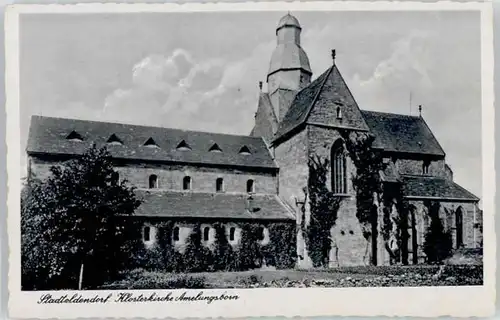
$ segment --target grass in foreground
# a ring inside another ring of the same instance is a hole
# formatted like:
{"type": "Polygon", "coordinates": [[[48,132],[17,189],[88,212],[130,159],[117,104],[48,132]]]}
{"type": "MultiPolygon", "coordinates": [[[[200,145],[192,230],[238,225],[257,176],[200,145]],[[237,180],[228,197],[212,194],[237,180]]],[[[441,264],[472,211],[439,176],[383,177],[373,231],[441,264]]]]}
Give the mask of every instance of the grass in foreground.
{"type": "Polygon", "coordinates": [[[440,286],[483,285],[483,266],[458,265],[436,266],[387,266],[345,267],[321,270],[254,270],[239,272],[211,272],[180,274],[147,271],[140,269],[133,270],[125,274],[123,279],[104,285],[100,289],[173,289],[184,288],[188,289],[243,288],[252,288],[275,287],[279,288],[294,287],[383,287],[406,286],[440,286]]]}

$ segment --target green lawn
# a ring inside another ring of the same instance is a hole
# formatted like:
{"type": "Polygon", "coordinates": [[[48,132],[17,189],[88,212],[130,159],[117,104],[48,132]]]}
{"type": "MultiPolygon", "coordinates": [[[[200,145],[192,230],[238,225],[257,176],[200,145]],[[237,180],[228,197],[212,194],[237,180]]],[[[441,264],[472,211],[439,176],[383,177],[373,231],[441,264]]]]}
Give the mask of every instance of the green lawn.
{"type": "Polygon", "coordinates": [[[245,288],[268,287],[355,287],[421,286],[483,285],[482,266],[465,266],[444,266],[440,272],[438,266],[387,266],[345,267],[332,269],[318,270],[255,270],[236,272],[209,272],[182,274],[168,273],[138,269],[125,273],[123,279],[104,285],[100,289],[164,289],[187,288],[245,288]]]}

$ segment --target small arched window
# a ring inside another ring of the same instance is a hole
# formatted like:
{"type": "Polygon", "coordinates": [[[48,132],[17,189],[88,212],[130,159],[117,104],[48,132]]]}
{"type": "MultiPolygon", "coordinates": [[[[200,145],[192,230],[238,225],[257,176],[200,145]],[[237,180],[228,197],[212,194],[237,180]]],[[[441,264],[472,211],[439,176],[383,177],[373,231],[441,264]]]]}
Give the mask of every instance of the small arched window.
{"type": "Polygon", "coordinates": [[[342,140],[338,139],[333,145],[331,151],[331,163],[332,167],[331,174],[331,184],[332,192],[336,194],[343,194],[347,193],[347,184],[346,163],[346,159],[342,140]]]}
{"type": "Polygon", "coordinates": [[[216,192],[221,192],[225,191],[222,189],[224,189],[223,182],[223,178],[217,178],[216,181],[216,192]]]}
{"type": "Polygon", "coordinates": [[[191,190],[191,177],[189,176],[185,176],[183,179],[183,190],[191,190]]]}
{"type": "Polygon", "coordinates": [[[259,227],[257,233],[257,237],[259,241],[263,241],[265,238],[264,227],[259,227]]]}
{"type": "Polygon", "coordinates": [[[158,179],[157,175],[152,174],[152,175],[149,176],[149,187],[150,189],[157,188],[158,188],[158,179]]]}
{"type": "Polygon", "coordinates": [[[113,172],[111,175],[111,183],[114,184],[118,184],[119,182],[119,173],[117,172],[113,172]]]}
{"type": "Polygon", "coordinates": [[[235,239],[235,233],[236,229],[235,227],[231,227],[229,231],[229,239],[230,241],[234,241],[235,239]]]}
{"type": "Polygon", "coordinates": [[[429,169],[430,163],[429,161],[424,161],[422,165],[422,173],[423,175],[427,175],[429,173],[429,169]]]}
{"type": "Polygon", "coordinates": [[[146,225],[143,229],[143,240],[144,242],[148,242],[151,241],[151,227],[147,226],[146,225]]]}
{"type": "Polygon", "coordinates": [[[342,119],[342,111],[340,106],[337,106],[336,111],[336,118],[340,120],[342,119]]]}
{"type": "Polygon", "coordinates": [[[247,193],[254,193],[254,181],[253,179],[249,179],[248,181],[247,179],[247,183],[246,187],[247,193]]]}
{"type": "Polygon", "coordinates": [[[179,241],[179,227],[174,227],[173,232],[173,241],[179,241]]]}
{"type": "Polygon", "coordinates": [[[208,241],[209,239],[210,231],[210,227],[205,227],[203,230],[203,239],[204,241],[208,241]]]}

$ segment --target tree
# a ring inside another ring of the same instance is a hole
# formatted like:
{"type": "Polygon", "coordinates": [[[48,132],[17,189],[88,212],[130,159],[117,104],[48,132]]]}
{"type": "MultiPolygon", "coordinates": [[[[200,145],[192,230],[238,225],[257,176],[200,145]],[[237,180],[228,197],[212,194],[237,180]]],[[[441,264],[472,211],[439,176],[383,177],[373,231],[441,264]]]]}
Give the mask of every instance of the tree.
{"type": "Polygon", "coordinates": [[[99,149],[94,145],[80,157],[57,166],[52,166],[50,170],[52,174],[44,181],[29,179],[21,195],[23,289],[74,289],[81,286],[82,278],[84,287],[93,287],[117,274],[121,262],[125,259],[120,248],[124,243],[125,217],[131,215],[142,202],[135,197],[134,188],[126,186],[125,181],[119,182],[109,153],[103,148],[99,149]]]}
{"type": "Polygon", "coordinates": [[[450,256],[452,252],[452,237],[450,233],[445,231],[441,220],[439,216],[439,210],[440,204],[436,202],[428,204],[431,222],[426,234],[425,233],[424,252],[426,254],[428,263],[434,264],[438,264],[450,256]]]}

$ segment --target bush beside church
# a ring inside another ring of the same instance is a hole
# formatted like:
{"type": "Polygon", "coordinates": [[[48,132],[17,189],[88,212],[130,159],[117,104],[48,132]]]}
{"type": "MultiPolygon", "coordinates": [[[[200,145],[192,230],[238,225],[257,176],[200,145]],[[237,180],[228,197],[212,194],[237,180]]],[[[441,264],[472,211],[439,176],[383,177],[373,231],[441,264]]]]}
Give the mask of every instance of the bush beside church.
{"type": "Polygon", "coordinates": [[[153,271],[178,272],[231,271],[241,271],[268,266],[283,269],[294,268],[296,261],[296,252],[295,222],[269,222],[263,223],[255,222],[201,223],[192,219],[161,221],[146,221],[135,219],[134,223],[126,222],[129,226],[128,240],[125,246],[127,254],[130,258],[126,264],[126,269],[142,268],[153,271]],[[154,238],[149,241],[144,241],[144,226],[154,229],[152,233],[154,238]],[[179,240],[174,241],[174,230],[175,226],[180,226],[182,230],[179,240]],[[230,240],[228,227],[237,226],[234,239],[230,240]],[[204,230],[205,226],[210,226],[210,233],[208,241],[205,237],[204,230]],[[265,231],[262,237],[261,231],[265,231]]]}

